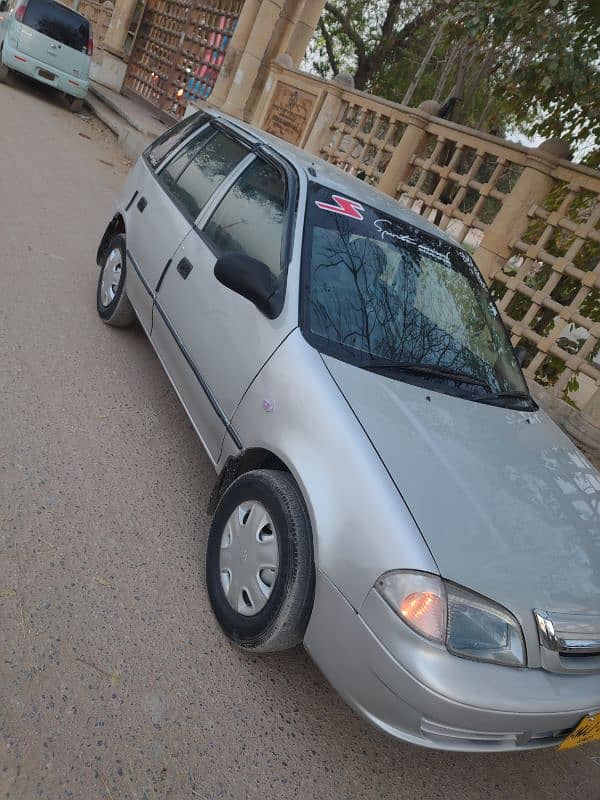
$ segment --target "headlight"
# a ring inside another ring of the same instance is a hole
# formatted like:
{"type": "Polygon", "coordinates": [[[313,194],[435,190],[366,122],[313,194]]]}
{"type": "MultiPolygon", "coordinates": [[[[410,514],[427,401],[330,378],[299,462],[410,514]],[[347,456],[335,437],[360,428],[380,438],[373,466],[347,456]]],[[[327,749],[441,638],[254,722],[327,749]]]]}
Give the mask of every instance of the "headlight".
{"type": "Polygon", "coordinates": [[[513,666],[525,666],[525,648],[521,629],[516,619],[505,609],[484,597],[428,573],[400,571],[385,574],[377,581],[376,589],[403,621],[420,634],[445,645],[450,653],[467,658],[513,666]]]}

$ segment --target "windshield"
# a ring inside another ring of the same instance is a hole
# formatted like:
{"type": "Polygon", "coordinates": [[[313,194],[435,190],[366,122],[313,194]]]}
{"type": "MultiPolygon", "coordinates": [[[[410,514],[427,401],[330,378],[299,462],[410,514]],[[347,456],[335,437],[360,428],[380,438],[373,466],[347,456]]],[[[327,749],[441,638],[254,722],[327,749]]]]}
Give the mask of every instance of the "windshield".
{"type": "Polygon", "coordinates": [[[311,186],[303,252],[304,265],[303,322],[305,335],[314,346],[325,353],[396,378],[475,399],[531,407],[527,387],[495,305],[484,282],[471,257],[460,248],[354,200],[339,196],[323,186],[311,186]]]}

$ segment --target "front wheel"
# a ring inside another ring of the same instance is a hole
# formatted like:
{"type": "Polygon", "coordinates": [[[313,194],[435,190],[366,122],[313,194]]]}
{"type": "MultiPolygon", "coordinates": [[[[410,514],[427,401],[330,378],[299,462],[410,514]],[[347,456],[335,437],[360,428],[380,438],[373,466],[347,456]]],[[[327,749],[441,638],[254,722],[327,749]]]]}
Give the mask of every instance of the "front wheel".
{"type": "Polygon", "coordinates": [[[272,470],[255,470],[242,475],[229,486],[219,501],[210,529],[207,550],[206,574],[209,599],[220,626],[231,641],[241,648],[261,652],[269,652],[287,649],[301,643],[312,608],[314,585],[314,570],[312,536],[309,519],[300,491],[289,473],[272,470]]]}
{"type": "Polygon", "coordinates": [[[97,312],[106,324],[118,327],[126,327],[132,325],[136,318],[135,312],[128,298],[125,290],[126,270],[126,256],[125,235],[119,234],[112,239],[104,257],[104,262],[100,271],[97,289],[97,312]]]}

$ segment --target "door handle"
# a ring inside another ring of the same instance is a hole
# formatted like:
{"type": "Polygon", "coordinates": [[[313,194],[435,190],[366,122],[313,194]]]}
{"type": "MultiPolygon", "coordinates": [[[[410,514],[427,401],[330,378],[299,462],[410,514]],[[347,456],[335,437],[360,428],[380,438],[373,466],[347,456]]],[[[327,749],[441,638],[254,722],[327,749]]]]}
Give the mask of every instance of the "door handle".
{"type": "Polygon", "coordinates": [[[184,280],[188,277],[194,266],[184,257],[177,265],[177,270],[184,280]]]}
{"type": "Polygon", "coordinates": [[[142,213],[148,204],[146,198],[142,196],[138,202],[137,207],[140,213],[142,213]]]}

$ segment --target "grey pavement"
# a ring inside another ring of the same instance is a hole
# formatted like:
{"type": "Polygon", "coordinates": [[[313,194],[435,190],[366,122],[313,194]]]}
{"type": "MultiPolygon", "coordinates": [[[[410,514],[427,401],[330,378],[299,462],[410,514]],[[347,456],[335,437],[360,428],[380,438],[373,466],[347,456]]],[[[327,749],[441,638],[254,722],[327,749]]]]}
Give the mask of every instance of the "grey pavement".
{"type": "Polygon", "coordinates": [[[95,247],[128,167],[113,137],[96,119],[72,115],[52,94],[25,81],[0,86],[0,797],[21,800],[71,798],[86,800],[176,800],[355,799],[426,800],[453,798],[596,800],[600,797],[600,747],[589,747],[562,754],[551,750],[486,756],[428,752],[392,740],[370,728],[335,695],[302,649],[264,658],[242,654],[225,642],[210,612],[203,579],[203,553],[209,523],[204,511],[213,479],[212,470],[148,342],[137,328],[121,332],[103,325],[95,313],[95,247]]]}

